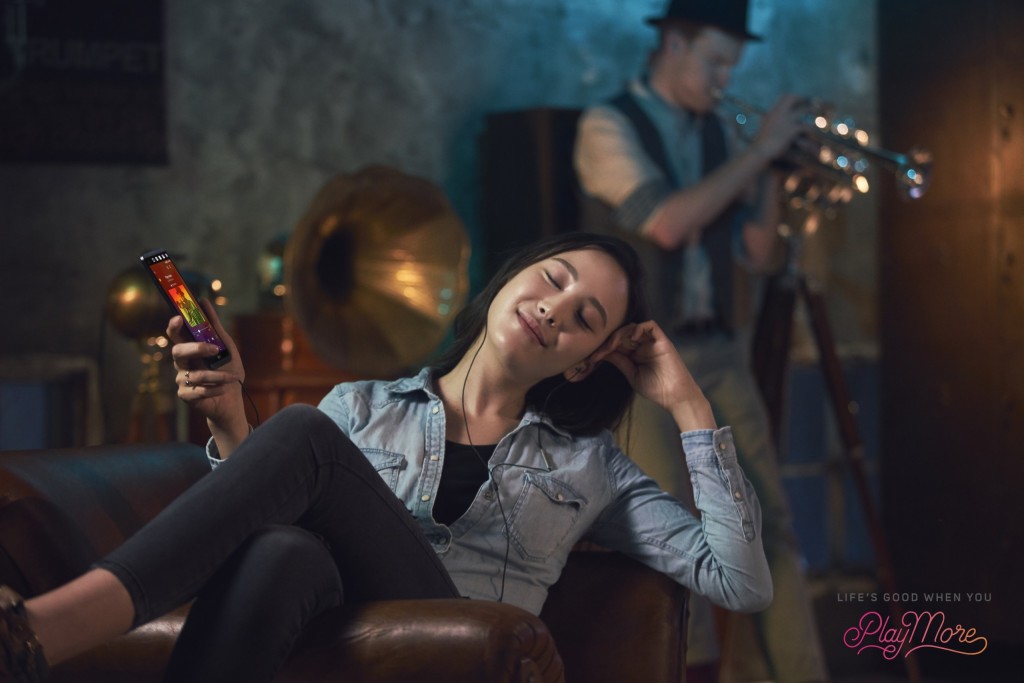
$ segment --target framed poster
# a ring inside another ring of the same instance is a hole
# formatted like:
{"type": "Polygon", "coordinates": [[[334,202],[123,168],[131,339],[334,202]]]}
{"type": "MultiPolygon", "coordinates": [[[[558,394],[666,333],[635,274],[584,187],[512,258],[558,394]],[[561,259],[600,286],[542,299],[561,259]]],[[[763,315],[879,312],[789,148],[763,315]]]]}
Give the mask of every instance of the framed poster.
{"type": "Polygon", "coordinates": [[[0,46],[0,163],[87,163],[166,164],[167,158],[162,0],[0,0],[2,39],[0,46]]]}

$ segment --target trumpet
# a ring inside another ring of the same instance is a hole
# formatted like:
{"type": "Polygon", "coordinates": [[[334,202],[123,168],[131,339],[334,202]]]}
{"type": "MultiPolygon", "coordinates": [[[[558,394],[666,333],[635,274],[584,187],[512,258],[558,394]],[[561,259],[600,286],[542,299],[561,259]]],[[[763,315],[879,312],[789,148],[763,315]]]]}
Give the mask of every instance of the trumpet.
{"type": "MultiPolygon", "coordinates": [[[[790,172],[785,182],[786,193],[799,203],[831,205],[848,202],[856,193],[865,194],[871,189],[866,173],[870,165],[868,159],[874,159],[882,166],[893,172],[898,190],[906,200],[920,199],[927,191],[931,177],[932,153],[921,147],[914,147],[904,154],[869,145],[869,135],[849,118],[835,119],[828,107],[814,101],[807,123],[807,135],[798,140],[779,161],[779,165],[790,172]]],[[[764,116],[767,111],[736,97],[717,90],[714,94],[719,102],[735,109],[734,121],[744,131],[752,118],[764,116]]]]}

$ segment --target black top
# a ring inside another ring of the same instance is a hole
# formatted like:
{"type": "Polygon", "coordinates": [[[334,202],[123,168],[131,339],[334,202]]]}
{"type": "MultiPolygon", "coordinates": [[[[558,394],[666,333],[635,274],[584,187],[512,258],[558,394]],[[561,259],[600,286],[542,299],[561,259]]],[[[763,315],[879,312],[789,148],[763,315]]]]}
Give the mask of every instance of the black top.
{"type": "Polygon", "coordinates": [[[433,509],[433,517],[439,523],[449,525],[459,518],[468,508],[480,487],[488,478],[487,463],[497,445],[474,446],[446,441],[445,458],[440,482],[433,509]]]}

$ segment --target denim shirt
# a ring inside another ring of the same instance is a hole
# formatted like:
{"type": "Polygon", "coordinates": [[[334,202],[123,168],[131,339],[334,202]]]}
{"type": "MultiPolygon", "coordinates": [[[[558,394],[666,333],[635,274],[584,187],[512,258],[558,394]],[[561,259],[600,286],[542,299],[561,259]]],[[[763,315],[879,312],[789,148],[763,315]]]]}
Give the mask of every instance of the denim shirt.
{"type": "Polygon", "coordinates": [[[538,614],[576,541],[586,540],[625,553],[728,609],[750,611],[766,608],[772,596],[771,579],[762,545],[760,509],[755,493],[739,467],[729,428],[693,431],[681,435],[701,520],[648,477],[616,446],[609,432],[577,438],[551,424],[547,417],[528,410],[517,427],[499,441],[487,466],[496,485],[484,482],[466,512],[449,527],[435,522],[431,514],[445,459],[445,409],[433,387],[429,368],[415,376],[393,381],[363,381],[338,384],[318,405],[363,452],[392,490],[415,517],[462,594],[473,599],[502,600],[538,614]]]}

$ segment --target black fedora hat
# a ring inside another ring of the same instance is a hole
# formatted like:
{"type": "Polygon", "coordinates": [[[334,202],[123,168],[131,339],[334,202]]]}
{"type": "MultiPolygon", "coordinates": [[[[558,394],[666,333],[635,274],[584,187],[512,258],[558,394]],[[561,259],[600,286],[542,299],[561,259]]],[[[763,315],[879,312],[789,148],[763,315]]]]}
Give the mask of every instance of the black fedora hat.
{"type": "Polygon", "coordinates": [[[761,41],[761,37],[747,31],[748,0],[671,0],[664,16],[647,18],[647,23],[657,26],[673,20],[678,20],[701,24],[711,25],[747,40],[761,41]]]}

